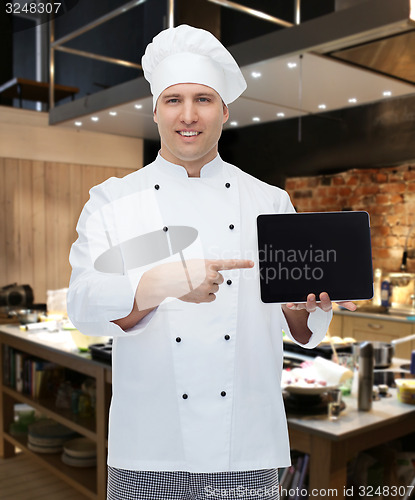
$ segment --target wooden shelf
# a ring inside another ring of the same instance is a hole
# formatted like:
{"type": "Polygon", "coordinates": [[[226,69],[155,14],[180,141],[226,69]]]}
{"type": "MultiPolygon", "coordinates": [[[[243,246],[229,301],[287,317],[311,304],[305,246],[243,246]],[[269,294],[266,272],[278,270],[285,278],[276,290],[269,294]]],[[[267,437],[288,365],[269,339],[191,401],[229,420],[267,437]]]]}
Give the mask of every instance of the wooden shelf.
{"type": "Polygon", "coordinates": [[[3,436],[9,443],[17,447],[34,458],[39,463],[53,472],[53,473],[85,495],[92,499],[97,499],[96,484],[96,480],[97,472],[96,467],[81,468],[71,467],[63,463],[61,459],[61,454],[41,454],[31,451],[27,446],[27,442],[26,438],[17,438],[5,432],[3,436]]]}
{"type": "Polygon", "coordinates": [[[51,344],[21,330],[17,327],[2,325],[0,329],[0,365],[3,361],[4,346],[26,354],[27,356],[47,361],[94,379],[96,384],[96,400],[94,417],[88,418],[82,418],[65,409],[56,408],[54,398],[35,399],[4,384],[2,366],[0,370],[0,456],[7,458],[14,456],[16,447],[20,448],[23,452],[29,454],[40,464],[88,497],[95,500],[106,500],[108,410],[111,397],[111,367],[106,364],[91,360],[86,356],[51,344]],[[68,466],[61,461],[61,454],[54,455],[36,453],[28,448],[26,437],[22,438],[12,436],[8,431],[14,417],[14,406],[16,402],[25,403],[47,417],[90,439],[96,444],[97,458],[97,467],[82,469],[68,466]]]}
{"type": "MultiPolygon", "coordinates": [[[[21,108],[23,100],[37,101],[45,103],[49,103],[49,82],[41,82],[20,78],[13,78],[13,79],[5,83],[0,86],[0,95],[2,95],[6,98],[18,98],[20,106],[21,108]]],[[[54,89],[54,98],[56,103],[57,102],[70,96],[73,101],[75,94],[79,92],[80,88],[55,84],[54,89]]]]}
{"type": "Polygon", "coordinates": [[[75,415],[69,410],[60,409],[56,407],[53,400],[36,400],[9,387],[3,386],[3,392],[19,402],[27,404],[40,412],[46,416],[77,432],[94,441],[98,440],[95,430],[95,420],[93,417],[89,418],[82,418],[75,415]]]}

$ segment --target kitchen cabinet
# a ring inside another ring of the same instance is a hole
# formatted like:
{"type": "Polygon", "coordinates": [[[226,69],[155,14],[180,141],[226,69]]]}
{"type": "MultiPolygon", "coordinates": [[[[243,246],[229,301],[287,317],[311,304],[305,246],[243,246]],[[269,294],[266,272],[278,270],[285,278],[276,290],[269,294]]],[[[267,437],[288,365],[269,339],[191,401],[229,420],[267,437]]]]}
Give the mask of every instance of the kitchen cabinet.
{"type": "Polygon", "coordinates": [[[0,327],[0,353],[3,367],[0,371],[0,456],[7,458],[14,456],[16,447],[30,455],[43,466],[89,498],[96,500],[104,500],[106,496],[106,484],[107,426],[109,405],[111,393],[111,367],[106,364],[94,361],[82,354],[73,352],[53,341],[54,333],[43,333],[43,338],[36,334],[22,331],[16,326],[4,326],[0,327]],[[95,416],[82,418],[68,410],[56,408],[55,401],[45,395],[41,398],[37,399],[16,389],[16,384],[7,384],[5,378],[6,371],[4,365],[6,349],[10,348],[27,357],[52,363],[95,380],[96,392],[95,416]],[[24,403],[32,407],[41,414],[62,424],[70,429],[91,440],[96,444],[97,458],[97,466],[85,468],[72,467],[63,463],[59,454],[38,454],[29,449],[26,437],[17,437],[9,433],[9,427],[14,418],[14,405],[18,403],[24,403]],[[49,336],[50,341],[44,337],[49,336]]]}
{"type": "MultiPolygon", "coordinates": [[[[386,315],[354,312],[356,313],[344,312],[335,312],[333,319],[335,323],[334,331],[342,333],[333,333],[330,325],[330,331],[331,335],[337,335],[344,338],[349,337],[355,338],[357,342],[366,341],[374,341],[389,342],[415,333],[415,327],[414,322],[409,321],[404,318],[400,317],[386,315]]],[[[415,350],[415,340],[399,344],[397,344],[395,350],[395,356],[401,358],[410,359],[412,350],[415,350]]]]}
{"type": "MultiPolygon", "coordinates": [[[[336,336],[341,337],[343,337],[343,316],[338,314],[334,314],[331,322],[329,328],[329,332],[332,337],[336,336]]],[[[344,337],[346,336],[345,334],[344,337]]]]}

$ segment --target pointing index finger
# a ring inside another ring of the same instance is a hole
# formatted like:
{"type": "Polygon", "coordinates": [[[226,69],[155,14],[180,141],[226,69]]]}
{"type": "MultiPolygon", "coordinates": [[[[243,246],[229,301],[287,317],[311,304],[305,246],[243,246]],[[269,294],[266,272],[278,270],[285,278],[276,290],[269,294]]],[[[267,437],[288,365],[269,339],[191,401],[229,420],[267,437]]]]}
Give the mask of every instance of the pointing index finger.
{"type": "Polygon", "coordinates": [[[242,259],[218,259],[211,262],[210,267],[215,270],[219,271],[220,270],[229,270],[234,269],[251,268],[254,266],[254,262],[252,260],[242,259]]]}

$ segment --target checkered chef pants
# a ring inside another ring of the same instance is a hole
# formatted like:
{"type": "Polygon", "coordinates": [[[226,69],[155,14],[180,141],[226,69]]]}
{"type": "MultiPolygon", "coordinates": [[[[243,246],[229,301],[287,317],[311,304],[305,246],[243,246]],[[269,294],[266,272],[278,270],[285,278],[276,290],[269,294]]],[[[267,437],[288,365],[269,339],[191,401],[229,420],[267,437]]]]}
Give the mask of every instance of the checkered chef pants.
{"type": "Polygon", "coordinates": [[[108,467],[108,487],[107,500],[240,500],[279,500],[278,469],[272,469],[249,471],[222,472],[212,473],[192,473],[181,471],[132,471],[108,467]]]}

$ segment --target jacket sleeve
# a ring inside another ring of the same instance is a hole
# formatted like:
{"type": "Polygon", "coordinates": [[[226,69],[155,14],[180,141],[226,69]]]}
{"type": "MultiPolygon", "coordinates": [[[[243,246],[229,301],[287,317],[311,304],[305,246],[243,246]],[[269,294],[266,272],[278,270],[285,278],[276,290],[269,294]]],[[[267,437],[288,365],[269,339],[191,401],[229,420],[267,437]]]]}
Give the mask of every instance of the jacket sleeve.
{"type": "Polygon", "coordinates": [[[290,199],[289,194],[285,191],[279,188],[275,188],[278,190],[276,198],[274,204],[275,213],[295,213],[295,209],[290,199]]]}
{"type": "Polygon", "coordinates": [[[292,335],[282,309],[280,309],[281,313],[281,322],[283,326],[282,328],[288,337],[294,342],[304,348],[311,349],[317,346],[324,338],[328,330],[333,314],[332,310],[326,312],[319,308],[317,308],[314,312],[310,313],[307,322],[307,327],[311,330],[312,334],[307,344],[299,343],[292,335]]]}
{"type": "Polygon", "coordinates": [[[85,334],[96,336],[124,336],[128,334],[136,334],[143,330],[150,321],[155,312],[155,309],[134,327],[126,332],[111,321],[127,316],[131,311],[134,303],[136,289],[139,282],[146,269],[140,269],[122,273],[111,273],[101,272],[95,269],[94,264],[96,258],[108,248],[110,229],[105,225],[114,226],[113,205],[105,187],[105,183],[90,189],[90,198],[82,212],[77,225],[78,238],[72,246],[69,259],[72,267],[72,271],[67,298],[67,305],[68,315],[75,327],[85,334]]]}
{"type": "MultiPolygon", "coordinates": [[[[307,322],[307,327],[311,330],[312,334],[307,344],[300,344],[292,335],[284,314],[280,307],[281,319],[283,325],[283,329],[289,338],[303,347],[309,349],[316,347],[324,338],[327,332],[333,315],[333,310],[326,312],[319,308],[317,308],[314,312],[310,313],[307,322]]],[[[290,198],[287,192],[280,189],[279,195],[275,203],[275,207],[276,213],[295,213],[295,209],[291,202],[290,198]]]]}

